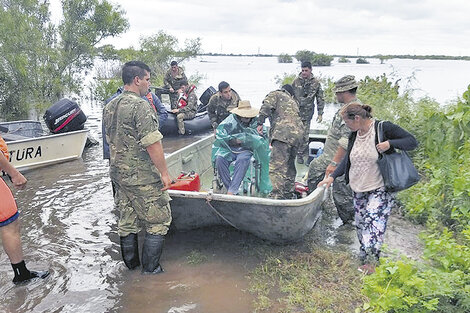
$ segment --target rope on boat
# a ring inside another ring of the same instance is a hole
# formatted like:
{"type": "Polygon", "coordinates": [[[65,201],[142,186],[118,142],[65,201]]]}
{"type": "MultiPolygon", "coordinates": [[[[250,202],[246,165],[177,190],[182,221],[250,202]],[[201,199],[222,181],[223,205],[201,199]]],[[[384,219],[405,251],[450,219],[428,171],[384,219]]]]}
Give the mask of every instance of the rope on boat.
{"type": "Polygon", "coordinates": [[[226,218],[211,205],[213,204],[210,203],[212,199],[212,193],[209,193],[206,199],[206,202],[208,205],[214,212],[218,216],[231,226],[237,229],[240,229],[236,226],[226,218]]]}

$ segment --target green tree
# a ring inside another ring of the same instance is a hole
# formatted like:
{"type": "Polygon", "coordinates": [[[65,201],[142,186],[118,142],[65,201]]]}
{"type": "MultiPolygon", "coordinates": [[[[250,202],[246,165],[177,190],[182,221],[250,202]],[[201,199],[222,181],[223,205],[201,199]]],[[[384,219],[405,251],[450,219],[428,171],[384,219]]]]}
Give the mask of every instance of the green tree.
{"type": "Polygon", "coordinates": [[[125,31],[129,25],[127,20],[123,17],[124,13],[119,7],[115,7],[107,1],[91,0],[62,0],[64,20],[59,26],[59,32],[61,40],[58,46],[60,52],[60,56],[57,70],[68,88],[68,91],[72,91],[79,92],[81,81],[77,74],[85,70],[92,69],[95,58],[102,51],[96,46],[106,38],[115,36],[125,31]]]}
{"type": "Polygon", "coordinates": [[[141,38],[140,43],[140,49],[136,56],[151,67],[153,74],[152,83],[160,85],[163,84],[163,77],[168,69],[172,60],[175,60],[180,63],[187,59],[197,56],[197,54],[201,52],[201,38],[190,39],[186,39],[182,48],[178,46],[179,39],[166,33],[162,29],[156,34],[145,38],[141,38]]]}
{"type": "Polygon", "coordinates": [[[47,24],[49,20],[48,4],[36,1],[23,0],[15,1],[1,0],[0,13],[0,58],[0,82],[2,95],[0,101],[0,107],[3,118],[10,119],[16,116],[26,118],[33,98],[40,101],[42,80],[41,75],[48,72],[43,69],[51,54],[52,56],[50,45],[53,44],[54,36],[53,27],[47,24]]]}
{"type": "Polygon", "coordinates": [[[334,58],[325,54],[315,54],[311,60],[312,64],[312,66],[330,66],[333,59],[334,58]]]}
{"type": "Polygon", "coordinates": [[[356,60],[356,64],[369,64],[369,60],[368,62],[367,59],[363,58],[359,58],[356,60]]]}
{"type": "MultiPolygon", "coordinates": [[[[179,39],[160,30],[159,32],[149,37],[141,38],[139,49],[127,48],[116,51],[114,56],[112,49],[108,49],[105,57],[109,59],[106,63],[114,64],[119,63],[119,69],[124,62],[137,59],[142,61],[149,65],[152,70],[151,80],[153,86],[159,86],[163,85],[163,78],[170,65],[171,61],[175,60],[179,63],[196,56],[201,52],[201,42],[200,38],[190,39],[185,39],[183,47],[179,47],[179,39]]],[[[93,84],[93,92],[96,99],[104,100],[116,91],[116,86],[120,86],[122,83],[119,70],[108,73],[111,75],[102,75],[97,77],[93,84]]],[[[197,74],[187,78],[190,82],[196,84],[203,77],[197,74]]]]}
{"type": "Polygon", "coordinates": [[[291,56],[288,54],[280,54],[278,57],[278,63],[292,63],[293,61],[292,56],[291,56]]]}
{"type": "Polygon", "coordinates": [[[299,62],[307,61],[311,61],[315,55],[316,53],[312,51],[306,50],[300,50],[296,52],[295,57],[299,62]]]}
{"type": "Polygon", "coordinates": [[[81,87],[81,79],[83,71],[91,69],[95,57],[99,55],[101,51],[97,45],[105,38],[116,35],[122,32],[128,27],[128,23],[123,16],[123,11],[104,0],[62,0],[64,17],[58,27],[52,24],[50,20],[49,5],[48,1],[35,0],[0,0],[0,56],[0,87],[2,94],[0,101],[0,108],[3,119],[18,119],[27,117],[29,110],[34,109],[39,110],[57,100],[68,92],[79,92],[81,87]]]}

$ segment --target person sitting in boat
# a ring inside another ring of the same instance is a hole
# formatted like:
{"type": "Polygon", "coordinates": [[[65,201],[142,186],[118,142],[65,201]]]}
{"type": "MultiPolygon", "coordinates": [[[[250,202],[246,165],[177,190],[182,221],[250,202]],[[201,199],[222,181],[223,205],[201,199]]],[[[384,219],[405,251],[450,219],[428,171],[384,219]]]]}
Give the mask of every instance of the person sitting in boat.
{"type": "Polygon", "coordinates": [[[188,81],[186,76],[182,67],[179,67],[177,61],[172,61],[170,64],[170,69],[166,73],[164,79],[164,88],[168,89],[170,93],[169,93],[171,109],[177,108],[178,101],[179,99],[179,95],[178,90],[185,85],[188,85],[188,81]]]}
{"type": "MultiPolygon", "coordinates": [[[[147,95],[141,98],[143,98],[148,101],[158,116],[159,126],[160,131],[168,117],[168,113],[165,107],[159,99],[154,93],[149,91],[147,95]]],[[[104,125],[102,125],[103,154],[103,158],[109,160],[110,158],[109,150],[109,146],[106,140],[104,125]]],[[[115,98],[123,92],[124,88],[123,85],[117,89],[119,90],[109,98],[105,100],[105,105],[115,98]]]]}
{"type": "Polygon", "coordinates": [[[207,111],[209,116],[210,121],[215,133],[217,127],[226,117],[230,115],[230,111],[238,106],[240,98],[236,91],[231,89],[230,85],[227,82],[223,81],[218,84],[218,91],[216,94],[212,95],[208,103],[207,111]]]}
{"type": "Polygon", "coordinates": [[[195,85],[183,85],[179,91],[181,94],[177,104],[177,108],[171,110],[172,113],[176,114],[177,123],[178,127],[178,134],[183,135],[185,134],[184,120],[189,120],[195,117],[197,112],[197,108],[198,98],[195,92],[195,85]]]}
{"type": "Polygon", "coordinates": [[[259,188],[260,193],[264,194],[268,194],[272,188],[269,178],[269,144],[266,136],[267,132],[265,128],[264,135],[260,135],[257,130],[257,117],[259,109],[251,107],[250,101],[240,101],[237,108],[232,109],[230,115],[217,126],[216,133],[216,139],[212,148],[212,160],[223,183],[227,190],[227,195],[233,195],[237,194],[242,181],[250,164],[252,155],[261,166],[259,188]],[[229,166],[234,161],[234,166],[233,175],[230,174],[229,166]]]}

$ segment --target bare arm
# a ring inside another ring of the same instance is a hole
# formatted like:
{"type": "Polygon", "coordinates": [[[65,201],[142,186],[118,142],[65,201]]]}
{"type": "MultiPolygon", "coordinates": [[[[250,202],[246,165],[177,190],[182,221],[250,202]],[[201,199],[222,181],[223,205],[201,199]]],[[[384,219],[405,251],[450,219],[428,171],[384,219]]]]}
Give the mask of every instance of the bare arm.
{"type": "Polygon", "coordinates": [[[24,188],[27,182],[26,178],[12,165],[9,162],[3,154],[4,153],[0,153],[0,169],[4,171],[9,175],[10,175],[12,182],[16,188],[20,189],[24,188]]]}
{"type": "Polygon", "coordinates": [[[344,157],[346,153],[346,150],[340,146],[339,146],[333,158],[330,163],[327,167],[325,174],[325,177],[327,177],[335,170],[337,166],[341,161],[344,157]]]}
{"type": "Polygon", "coordinates": [[[166,164],[166,163],[164,155],[163,148],[161,141],[157,141],[146,148],[146,149],[149,154],[151,158],[153,163],[160,173],[161,174],[162,182],[164,187],[160,190],[166,190],[170,187],[171,181],[166,164]]]}

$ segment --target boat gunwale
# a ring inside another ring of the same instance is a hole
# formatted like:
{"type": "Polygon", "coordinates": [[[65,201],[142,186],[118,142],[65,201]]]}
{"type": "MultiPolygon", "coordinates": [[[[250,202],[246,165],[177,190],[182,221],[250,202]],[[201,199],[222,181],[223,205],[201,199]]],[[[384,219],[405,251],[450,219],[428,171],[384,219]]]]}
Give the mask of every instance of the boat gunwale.
{"type": "MultiPolygon", "coordinates": [[[[45,139],[58,138],[58,137],[70,135],[88,132],[90,131],[88,129],[85,129],[81,130],[74,131],[58,134],[48,134],[36,137],[32,137],[24,139],[16,140],[12,141],[8,141],[7,144],[9,145],[17,143],[22,143],[32,141],[37,141],[43,139],[45,139]]],[[[84,141],[85,143],[86,141],[86,136],[84,141]]]]}
{"type": "Polygon", "coordinates": [[[170,197],[175,196],[175,197],[188,198],[204,199],[217,201],[230,202],[235,202],[247,204],[258,204],[264,205],[297,207],[300,206],[308,205],[315,201],[320,196],[325,196],[321,194],[325,191],[325,187],[318,187],[310,194],[307,197],[298,199],[272,199],[260,197],[256,197],[236,195],[219,194],[210,192],[181,191],[179,190],[168,190],[170,197]]]}

